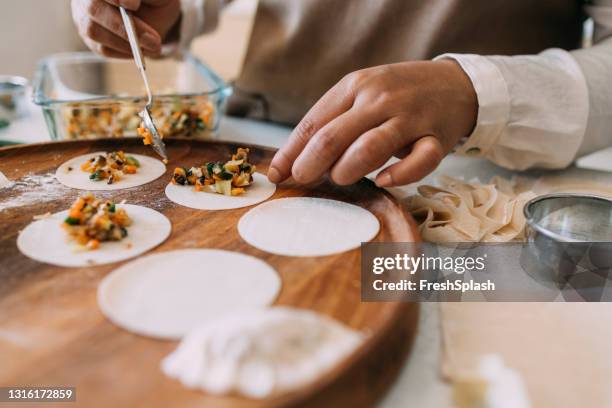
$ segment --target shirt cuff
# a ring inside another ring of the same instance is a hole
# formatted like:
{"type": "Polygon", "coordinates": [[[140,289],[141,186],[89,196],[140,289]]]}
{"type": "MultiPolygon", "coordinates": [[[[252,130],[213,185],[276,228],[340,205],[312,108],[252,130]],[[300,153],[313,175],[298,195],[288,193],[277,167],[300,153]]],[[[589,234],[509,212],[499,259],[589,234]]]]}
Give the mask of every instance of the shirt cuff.
{"type": "Polygon", "coordinates": [[[189,49],[192,41],[196,37],[200,35],[214,30],[218,24],[220,11],[225,4],[225,0],[181,0],[181,22],[178,41],[162,45],[162,56],[170,56],[189,49]]]}
{"type": "Polygon", "coordinates": [[[477,123],[471,135],[456,149],[457,153],[473,157],[484,157],[487,153],[496,143],[508,123],[510,115],[510,98],[506,82],[502,74],[496,65],[483,56],[471,54],[455,54],[447,53],[434,58],[434,60],[445,59],[452,59],[458,63],[471,80],[477,95],[478,105],[477,123]]]}
{"type": "Polygon", "coordinates": [[[177,45],[180,50],[189,49],[191,41],[199,34],[204,21],[204,0],[181,0],[182,16],[182,20],[180,30],[179,44],[177,45]]]}

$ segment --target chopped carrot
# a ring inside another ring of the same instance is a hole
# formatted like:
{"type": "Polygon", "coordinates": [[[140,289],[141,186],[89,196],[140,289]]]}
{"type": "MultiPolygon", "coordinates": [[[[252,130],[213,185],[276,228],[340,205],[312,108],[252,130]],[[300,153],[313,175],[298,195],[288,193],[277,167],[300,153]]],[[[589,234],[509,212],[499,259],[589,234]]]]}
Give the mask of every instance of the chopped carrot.
{"type": "Polygon", "coordinates": [[[82,215],[82,213],[80,210],[76,209],[71,209],[69,212],[69,217],[76,219],[81,219],[82,215]]]}
{"type": "Polygon", "coordinates": [[[137,169],[135,166],[131,165],[126,165],[123,170],[124,173],[129,174],[134,174],[136,173],[137,169]]]}
{"type": "Polygon", "coordinates": [[[152,136],[150,132],[145,128],[141,125],[137,130],[138,136],[139,134],[142,138],[143,136],[143,143],[146,145],[150,145],[152,142],[152,136]]]}

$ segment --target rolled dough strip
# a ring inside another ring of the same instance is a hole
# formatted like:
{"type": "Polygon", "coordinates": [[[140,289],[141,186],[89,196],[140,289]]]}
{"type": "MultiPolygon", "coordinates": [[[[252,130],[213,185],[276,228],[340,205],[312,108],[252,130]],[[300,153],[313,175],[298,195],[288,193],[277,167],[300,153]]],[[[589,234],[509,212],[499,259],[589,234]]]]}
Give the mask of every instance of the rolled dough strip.
{"type": "Polygon", "coordinates": [[[380,227],[379,221],[372,213],[358,206],[334,200],[306,197],[296,197],[273,200],[260,205],[246,213],[239,221],[238,228],[241,237],[251,245],[264,251],[280,255],[293,256],[325,256],[350,250],[359,247],[362,242],[370,241],[378,234],[380,227]]]}
{"type": "Polygon", "coordinates": [[[166,172],[166,167],[161,161],[151,157],[135,154],[125,153],[139,160],[140,166],[135,174],[127,174],[118,182],[111,184],[107,184],[106,180],[96,181],[89,179],[89,173],[81,170],[80,166],[92,157],[99,155],[105,155],[107,152],[94,152],[79,156],[71,159],[59,166],[56,172],[56,177],[59,182],[67,187],[84,190],[92,191],[115,190],[130,188],[146,184],[155,180],[162,176],[166,172]],[[72,170],[67,169],[72,168],[72,170]]]}
{"type": "Polygon", "coordinates": [[[160,244],[170,235],[171,225],[168,219],[162,214],[154,210],[142,206],[123,204],[123,206],[132,220],[132,224],[128,228],[128,236],[120,241],[114,241],[102,242],[99,248],[95,250],[80,250],[75,243],[69,241],[67,234],[61,226],[61,224],[68,214],[67,210],[36,221],[28,225],[19,235],[17,241],[18,249],[25,255],[35,260],[50,264],[67,267],[78,267],[113,263],[128,259],[144,253],[160,244]]]}
{"type": "Polygon", "coordinates": [[[221,194],[197,191],[191,186],[176,185],[171,183],[166,186],[165,192],[168,199],[180,205],[191,208],[203,210],[219,210],[240,208],[254,205],[266,200],[273,195],[276,190],[276,185],[268,181],[267,177],[258,173],[253,174],[254,183],[246,188],[243,194],[236,196],[228,196],[221,194]]]}
{"type": "Polygon", "coordinates": [[[525,220],[522,212],[524,203],[536,195],[532,192],[524,189],[524,181],[520,187],[517,181],[511,181],[499,178],[493,179],[490,184],[470,183],[442,175],[439,179],[440,186],[423,185],[418,187],[418,194],[407,199],[406,203],[409,210],[419,223],[419,230],[424,240],[430,242],[504,242],[523,238],[525,220]]]}
{"type": "Polygon", "coordinates": [[[114,323],[125,329],[142,335],[166,339],[179,339],[193,329],[228,313],[243,312],[270,305],[280,292],[281,281],[274,269],[265,262],[247,255],[222,250],[206,249],[186,249],[153,254],[125,264],[105,277],[98,289],[98,303],[102,312],[114,323]]]}

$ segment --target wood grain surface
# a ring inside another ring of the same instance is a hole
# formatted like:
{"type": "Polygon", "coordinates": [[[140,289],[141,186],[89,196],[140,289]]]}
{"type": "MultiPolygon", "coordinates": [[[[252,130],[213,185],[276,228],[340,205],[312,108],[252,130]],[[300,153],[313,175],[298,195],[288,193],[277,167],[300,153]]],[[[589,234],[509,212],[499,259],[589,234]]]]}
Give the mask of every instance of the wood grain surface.
{"type": "MultiPolygon", "coordinates": [[[[53,177],[56,168],[69,158],[94,151],[123,149],[127,152],[154,156],[153,152],[135,140],[125,139],[119,147],[116,140],[76,141],[0,148],[0,171],[16,183],[13,187],[0,190],[0,386],[76,386],[77,401],[64,406],[123,407],[181,406],[190,407],[332,406],[370,406],[381,397],[400,369],[410,348],[416,329],[418,305],[408,303],[366,303],[360,301],[360,249],[326,257],[300,258],[272,255],[249,246],[237,233],[237,221],[249,208],[221,211],[202,211],[182,207],[169,201],[163,192],[175,165],[190,166],[213,160],[225,160],[239,145],[189,140],[167,140],[171,161],[164,176],[146,185],[118,191],[100,192],[98,196],[154,208],[167,216],[172,223],[171,237],[152,252],[184,248],[217,248],[245,253],[265,260],[277,270],[282,279],[282,290],[275,304],[313,309],[369,334],[363,346],[330,373],[304,389],[272,399],[257,401],[234,396],[216,397],[184,388],[179,383],[164,376],[159,368],[160,360],[177,346],[177,342],[156,340],[136,335],[114,326],[99,312],[96,301],[96,288],[102,277],[123,263],[79,268],[65,268],[39,263],[24,256],[17,250],[16,241],[19,231],[32,221],[34,215],[65,210],[81,192],[62,186],[53,177]]],[[[363,180],[354,186],[339,187],[327,182],[305,188],[289,184],[281,185],[272,198],[307,196],[330,198],[353,203],[368,209],[379,218],[382,228],[375,241],[416,241],[415,223],[392,197],[369,181],[363,180]]],[[[266,173],[274,150],[250,145],[252,161],[261,173],[266,173]]]]}

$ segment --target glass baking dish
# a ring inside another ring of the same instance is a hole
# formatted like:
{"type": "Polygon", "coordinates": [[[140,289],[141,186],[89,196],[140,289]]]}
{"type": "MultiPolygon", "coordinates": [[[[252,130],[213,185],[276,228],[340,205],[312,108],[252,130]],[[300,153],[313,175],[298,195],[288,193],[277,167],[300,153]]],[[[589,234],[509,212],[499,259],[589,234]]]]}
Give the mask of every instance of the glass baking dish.
{"type": "MultiPolygon", "coordinates": [[[[88,52],[56,54],[39,62],[33,85],[33,101],[42,107],[51,138],[55,140],[134,136],[141,120],[138,114],[146,103],[144,85],[134,62],[130,60],[107,59],[88,52]]],[[[231,93],[231,88],[208,67],[191,54],[185,52],[184,59],[146,60],[147,73],[154,95],[154,105],[151,112],[155,123],[163,137],[175,137],[213,138],[216,132],[226,99],[231,93]]]]}

